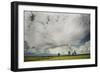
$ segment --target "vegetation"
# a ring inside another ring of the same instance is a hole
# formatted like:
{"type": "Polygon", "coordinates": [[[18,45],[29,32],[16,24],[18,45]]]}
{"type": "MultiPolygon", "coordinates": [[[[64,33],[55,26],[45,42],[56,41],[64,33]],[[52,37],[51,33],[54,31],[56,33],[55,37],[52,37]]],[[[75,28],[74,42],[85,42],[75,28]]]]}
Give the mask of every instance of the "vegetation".
{"type": "Polygon", "coordinates": [[[60,53],[58,53],[58,56],[60,56],[60,53]]]}
{"type": "Polygon", "coordinates": [[[24,60],[25,62],[34,61],[43,61],[50,60],[48,61],[53,60],[69,60],[82,59],[89,59],[90,58],[90,54],[82,54],[80,55],[71,55],[59,56],[43,56],[45,57],[41,56],[36,57],[32,56],[24,56],[24,60]]]}

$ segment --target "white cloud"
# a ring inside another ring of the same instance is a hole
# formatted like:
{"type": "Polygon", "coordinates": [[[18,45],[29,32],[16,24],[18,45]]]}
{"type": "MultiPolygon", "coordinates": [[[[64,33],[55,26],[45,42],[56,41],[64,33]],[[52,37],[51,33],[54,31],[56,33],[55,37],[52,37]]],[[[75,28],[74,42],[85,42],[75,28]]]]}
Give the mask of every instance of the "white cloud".
{"type": "MultiPolygon", "coordinates": [[[[52,13],[44,12],[27,12],[29,11],[25,12],[25,40],[29,43],[27,44],[31,47],[41,48],[39,49],[49,48],[56,45],[69,44],[73,45],[78,44],[80,44],[80,42],[90,31],[89,32],[90,28],[89,19],[89,14],[74,14],[70,13],[72,14],[66,13],[54,13],[50,12],[52,13]],[[34,17],[34,20],[32,21],[30,20],[33,13],[34,17]]],[[[56,49],[56,51],[54,50],[56,53],[57,51],[56,49]]],[[[59,48],[58,50],[60,50],[59,48]]]]}
{"type": "Polygon", "coordinates": [[[90,52],[90,41],[89,41],[84,44],[85,45],[80,46],[79,51],[81,54],[89,54],[90,52]]]}
{"type": "Polygon", "coordinates": [[[31,55],[38,56],[42,56],[42,55],[46,56],[51,55],[49,56],[54,55],[58,55],[59,52],[61,56],[62,55],[68,55],[69,50],[71,55],[75,50],[76,54],[90,54],[90,41],[87,42],[83,44],[83,45],[78,48],[74,46],[69,45],[63,46],[59,46],[52,48],[45,49],[43,48],[34,48],[26,50],[25,48],[26,55],[27,54],[31,53],[29,54],[31,55]]]}

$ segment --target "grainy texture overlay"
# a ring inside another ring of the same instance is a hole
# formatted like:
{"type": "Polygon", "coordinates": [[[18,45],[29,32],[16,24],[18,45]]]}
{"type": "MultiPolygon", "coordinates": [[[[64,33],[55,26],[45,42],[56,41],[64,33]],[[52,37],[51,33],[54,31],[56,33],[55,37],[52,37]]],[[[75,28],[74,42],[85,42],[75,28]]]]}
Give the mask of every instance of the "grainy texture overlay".
{"type": "Polygon", "coordinates": [[[90,57],[90,14],[71,13],[49,12],[31,11],[24,11],[24,61],[33,61],[50,60],[63,60],[80,59],[89,59],[90,57]]]}

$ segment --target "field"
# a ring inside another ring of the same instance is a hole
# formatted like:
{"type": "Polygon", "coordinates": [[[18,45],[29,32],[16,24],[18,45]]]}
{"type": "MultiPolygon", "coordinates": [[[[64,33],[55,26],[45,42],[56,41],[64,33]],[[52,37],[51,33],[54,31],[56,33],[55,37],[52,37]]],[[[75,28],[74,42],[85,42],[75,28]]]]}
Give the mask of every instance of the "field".
{"type": "Polygon", "coordinates": [[[89,59],[90,57],[90,55],[88,54],[83,54],[81,55],[69,56],[49,56],[41,57],[43,56],[39,57],[29,56],[24,56],[24,60],[25,62],[34,61],[44,61],[48,60],[46,61],[55,60],[68,60],[81,59],[89,59]]]}

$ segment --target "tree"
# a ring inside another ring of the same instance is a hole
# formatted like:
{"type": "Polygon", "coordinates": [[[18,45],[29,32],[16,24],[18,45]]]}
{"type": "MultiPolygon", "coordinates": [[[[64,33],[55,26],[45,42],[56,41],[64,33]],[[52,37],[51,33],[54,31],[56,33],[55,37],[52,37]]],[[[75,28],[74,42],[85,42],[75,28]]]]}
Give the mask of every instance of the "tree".
{"type": "Polygon", "coordinates": [[[71,54],[73,55],[77,55],[76,51],[74,50],[75,51],[71,54]]]}
{"type": "Polygon", "coordinates": [[[68,51],[68,55],[71,55],[71,53],[72,52],[68,51]]]}
{"type": "Polygon", "coordinates": [[[77,55],[76,51],[74,49],[74,55],[77,55]]]}
{"type": "Polygon", "coordinates": [[[58,56],[60,56],[60,53],[58,53],[58,56]]]}

